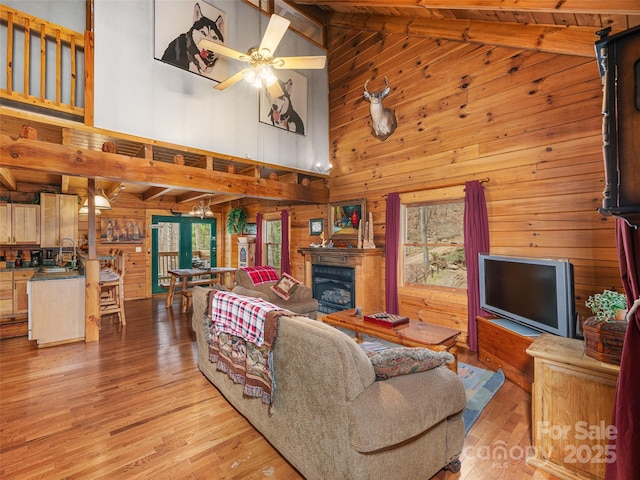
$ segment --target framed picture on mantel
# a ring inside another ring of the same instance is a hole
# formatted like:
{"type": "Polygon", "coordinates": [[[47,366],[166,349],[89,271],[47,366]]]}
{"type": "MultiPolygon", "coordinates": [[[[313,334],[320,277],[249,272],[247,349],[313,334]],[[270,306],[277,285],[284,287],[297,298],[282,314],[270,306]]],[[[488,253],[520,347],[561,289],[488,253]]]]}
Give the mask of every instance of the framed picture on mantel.
{"type": "Polygon", "coordinates": [[[366,198],[356,200],[332,203],[329,207],[329,226],[331,238],[337,240],[357,240],[359,224],[366,215],[366,198]]]}

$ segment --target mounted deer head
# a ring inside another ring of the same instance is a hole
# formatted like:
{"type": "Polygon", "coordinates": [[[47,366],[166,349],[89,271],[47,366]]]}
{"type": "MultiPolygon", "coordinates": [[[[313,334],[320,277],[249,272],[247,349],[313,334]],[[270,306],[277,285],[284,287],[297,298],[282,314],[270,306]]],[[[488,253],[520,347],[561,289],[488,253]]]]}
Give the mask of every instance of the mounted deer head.
{"type": "Polygon", "coordinates": [[[369,80],[366,81],[364,87],[364,98],[370,102],[370,114],[372,122],[372,135],[376,138],[382,141],[386,140],[396,129],[397,123],[394,109],[387,109],[382,106],[382,100],[390,93],[390,86],[387,77],[385,76],[385,83],[386,87],[381,91],[373,92],[368,91],[367,87],[369,80]]]}

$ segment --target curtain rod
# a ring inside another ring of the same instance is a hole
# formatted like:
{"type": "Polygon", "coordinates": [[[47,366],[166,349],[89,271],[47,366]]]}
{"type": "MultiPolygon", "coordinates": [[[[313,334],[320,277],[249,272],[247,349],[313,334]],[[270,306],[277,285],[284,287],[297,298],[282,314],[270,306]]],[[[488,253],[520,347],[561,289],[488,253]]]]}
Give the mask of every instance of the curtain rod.
{"type": "MultiPolygon", "coordinates": [[[[425,188],[417,190],[400,191],[396,192],[399,194],[403,194],[429,190],[446,188],[466,185],[467,181],[461,181],[455,183],[445,184],[437,186],[425,188]]],[[[482,184],[490,182],[490,177],[486,177],[478,180],[477,181],[482,184]]],[[[382,194],[381,196],[384,198],[388,197],[388,194],[382,194]]]]}

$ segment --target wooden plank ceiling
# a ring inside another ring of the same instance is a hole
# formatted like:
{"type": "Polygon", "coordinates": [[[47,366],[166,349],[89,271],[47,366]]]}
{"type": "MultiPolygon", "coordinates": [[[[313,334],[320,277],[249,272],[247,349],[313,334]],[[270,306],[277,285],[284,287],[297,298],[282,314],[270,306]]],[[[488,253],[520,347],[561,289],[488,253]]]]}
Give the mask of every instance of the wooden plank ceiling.
{"type": "Polygon", "coordinates": [[[345,28],[431,37],[475,43],[479,43],[587,56],[594,56],[595,32],[610,26],[614,33],[640,25],[640,0],[441,0],[318,0],[287,0],[330,28],[345,28]]]}

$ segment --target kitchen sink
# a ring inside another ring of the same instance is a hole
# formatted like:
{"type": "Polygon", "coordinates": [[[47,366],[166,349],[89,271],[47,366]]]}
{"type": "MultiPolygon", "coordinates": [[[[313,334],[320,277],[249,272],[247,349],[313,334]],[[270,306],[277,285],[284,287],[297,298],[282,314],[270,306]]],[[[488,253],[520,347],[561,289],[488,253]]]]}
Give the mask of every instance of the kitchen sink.
{"type": "Polygon", "coordinates": [[[43,271],[45,272],[43,273],[57,273],[66,272],[67,270],[67,268],[63,267],[44,267],[43,271]]]}

